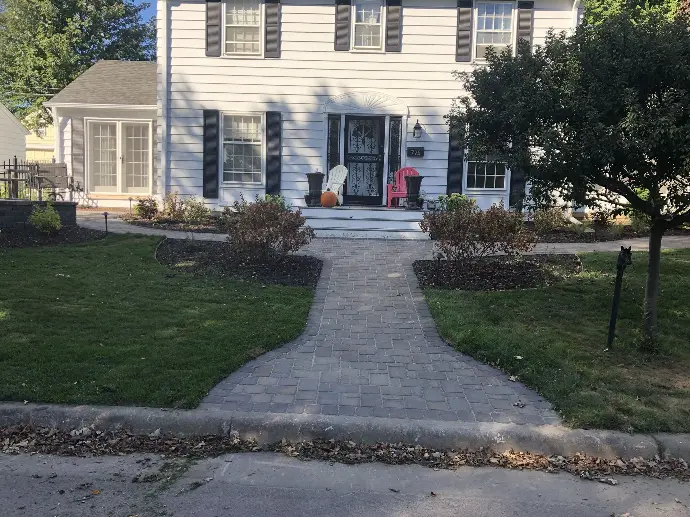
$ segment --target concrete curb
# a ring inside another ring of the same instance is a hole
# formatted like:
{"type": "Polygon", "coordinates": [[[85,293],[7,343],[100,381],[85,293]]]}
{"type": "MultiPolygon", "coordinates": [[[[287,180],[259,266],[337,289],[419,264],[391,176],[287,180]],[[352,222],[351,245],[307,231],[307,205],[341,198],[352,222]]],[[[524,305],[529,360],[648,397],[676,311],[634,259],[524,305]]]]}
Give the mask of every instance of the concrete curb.
{"type": "Polygon", "coordinates": [[[92,426],[103,431],[125,430],[141,435],[160,430],[161,434],[180,437],[218,435],[223,436],[235,430],[242,437],[256,439],[259,444],[269,444],[285,439],[293,442],[316,439],[350,440],[368,444],[381,442],[415,444],[440,450],[489,448],[498,452],[513,450],[551,455],[569,456],[578,453],[608,459],[641,457],[649,460],[655,456],[682,458],[690,462],[690,435],[630,435],[618,432],[591,430],[574,430],[559,426],[536,426],[488,423],[456,423],[431,421],[425,422],[375,418],[341,417],[337,416],[268,414],[199,410],[184,411],[142,408],[44,405],[5,403],[0,405],[0,426],[32,425],[69,431],[92,426]]]}

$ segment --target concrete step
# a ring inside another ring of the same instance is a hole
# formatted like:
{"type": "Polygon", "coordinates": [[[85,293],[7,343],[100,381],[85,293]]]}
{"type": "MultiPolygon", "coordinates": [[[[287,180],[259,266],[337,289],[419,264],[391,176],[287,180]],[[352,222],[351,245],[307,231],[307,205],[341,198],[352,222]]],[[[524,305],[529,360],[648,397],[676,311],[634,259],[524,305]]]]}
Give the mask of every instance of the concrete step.
{"type": "Polygon", "coordinates": [[[317,237],[324,238],[357,239],[373,239],[396,240],[429,240],[428,235],[419,231],[401,231],[371,228],[364,230],[354,230],[326,228],[327,229],[315,229],[315,233],[317,237]]]}

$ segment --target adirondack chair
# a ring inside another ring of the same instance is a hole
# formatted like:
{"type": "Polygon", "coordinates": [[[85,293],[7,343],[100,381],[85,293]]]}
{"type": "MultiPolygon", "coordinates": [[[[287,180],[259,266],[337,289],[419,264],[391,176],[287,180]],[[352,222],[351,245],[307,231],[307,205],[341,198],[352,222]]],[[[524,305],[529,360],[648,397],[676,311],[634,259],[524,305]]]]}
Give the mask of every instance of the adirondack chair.
{"type": "Polygon", "coordinates": [[[404,198],[407,196],[405,177],[410,176],[420,176],[417,170],[410,167],[399,169],[395,174],[395,185],[388,184],[387,189],[387,207],[391,208],[393,200],[404,198]]]}
{"type": "Polygon", "coordinates": [[[338,198],[338,201],[341,206],[343,205],[343,187],[348,175],[348,169],[342,165],[338,165],[329,172],[329,177],[326,189],[328,191],[335,192],[338,198]]]}

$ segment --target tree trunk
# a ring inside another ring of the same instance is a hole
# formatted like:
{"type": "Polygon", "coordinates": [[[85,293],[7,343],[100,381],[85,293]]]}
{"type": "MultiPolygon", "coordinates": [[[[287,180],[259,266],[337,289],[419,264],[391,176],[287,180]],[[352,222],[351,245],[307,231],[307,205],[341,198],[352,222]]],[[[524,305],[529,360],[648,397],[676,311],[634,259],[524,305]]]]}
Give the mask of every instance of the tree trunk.
{"type": "Polygon", "coordinates": [[[649,240],[649,255],[648,270],[645,293],[644,320],[644,329],[645,337],[651,341],[656,341],[659,335],[658,324],[657,302],[660,284],[660,270],[661,248],[662,238],[666,228],[658,224],[652,224],[651,233],[649,240]]]}

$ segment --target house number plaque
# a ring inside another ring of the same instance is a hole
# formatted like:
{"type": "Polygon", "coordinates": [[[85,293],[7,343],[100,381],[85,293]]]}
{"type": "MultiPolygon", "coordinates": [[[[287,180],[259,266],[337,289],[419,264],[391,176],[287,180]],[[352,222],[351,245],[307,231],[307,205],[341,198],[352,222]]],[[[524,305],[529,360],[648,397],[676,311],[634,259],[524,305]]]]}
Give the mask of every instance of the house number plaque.
{"type": "Polygon", "coordinates": [[[424,157],[425,155],[425,148],[423,147],[408,147],[407,150],[407,156],[410,157],[424,157]]]}

